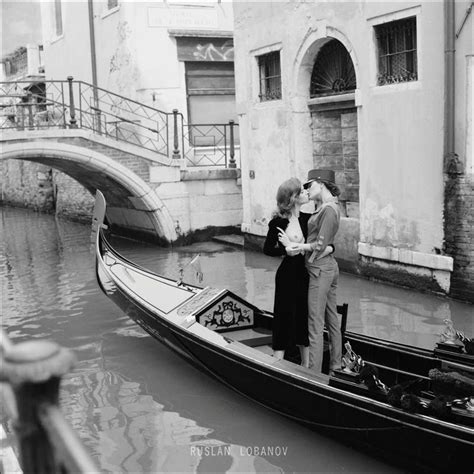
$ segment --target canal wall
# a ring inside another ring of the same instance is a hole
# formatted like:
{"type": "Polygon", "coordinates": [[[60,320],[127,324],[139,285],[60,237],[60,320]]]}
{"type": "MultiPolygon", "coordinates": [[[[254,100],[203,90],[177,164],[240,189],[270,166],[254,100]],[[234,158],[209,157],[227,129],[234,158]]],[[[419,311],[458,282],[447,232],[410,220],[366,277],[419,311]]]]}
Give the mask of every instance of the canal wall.
{"type": "Polygon", "coordinates": [[[28,208],[44,212],[54,212],[55,208],[55,200],[53,178],[53,170],[48,166],[41,164],[16,160],[9,160],[5,161],[0,161],[0,165],[1,181],[0,179],[1,204],[28,208]]]}
{"type": "Polygon", "coordinates": [[[1,160],[0,164],[1,182],[1,194],[0,205],[29,208],[40,212],[51,213],[79,222],[91,222],[94,203],[94,198],[90,192],[75,180],[47,165],[23,160],[1,160]]]}

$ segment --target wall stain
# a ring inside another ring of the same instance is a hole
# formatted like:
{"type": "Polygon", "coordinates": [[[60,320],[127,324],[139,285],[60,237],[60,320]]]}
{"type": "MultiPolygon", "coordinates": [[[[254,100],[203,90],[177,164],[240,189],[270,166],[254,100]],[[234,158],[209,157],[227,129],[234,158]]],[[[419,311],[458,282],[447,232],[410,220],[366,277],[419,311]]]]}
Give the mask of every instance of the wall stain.
{"type": "Polygon", "coordinates": [[[410,249],[415,249],[417,245],[421,242],[419,235],[418,224],[396,215],[395,209],[391,203],[390,203],[380,209],[378,205],[374,200],[367,199],[361,219],[361,229],[363,229],[363,241],[382,247],[392,247],[410,249]]]}

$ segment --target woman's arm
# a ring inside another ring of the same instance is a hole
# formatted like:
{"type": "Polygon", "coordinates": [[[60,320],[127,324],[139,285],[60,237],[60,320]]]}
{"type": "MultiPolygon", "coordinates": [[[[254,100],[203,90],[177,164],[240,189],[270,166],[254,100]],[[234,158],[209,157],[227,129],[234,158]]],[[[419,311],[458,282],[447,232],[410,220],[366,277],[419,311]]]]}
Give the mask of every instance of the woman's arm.
{"type": "Polygon", "coordinates": [[[286,254],[285,249],[278,239],[278,235],[279,231],[276,222],[272,220],[269,224],[269,229],[265,241],[264,245],[263,250],[266,255],[273,256],[282,256],[286,254]]]}
{"type": "Polygon", "coordinates": [[[326,242],[332,240],[337,229],[338,223],[338,218],[335,210],[328,206],[322,210],[320,215],[321,221],[320,227],[317,239],[309,243],[298,244],[292,245],[291,249],[298,249],[307,252],[315,252],[317,258],[320,258],[327,248],[326,242]]]}
{"type": "Polygon", "coordinates": [[[318,260],[331,254],[335,252],[335,248],[333,244],[329,244],[324,250],[316,259],[317,260],[318,260]]]}
{"type": "MultiPolygon", "coordinates": [[[[317,241],[319,242],[315,249],[315,246],[313,242],[313,244],[307,243],[299,243],[301,244],[296,243],[291,245],[292,250],[293,249],[298,249],[305,252],[311,252],[318,248],[321,249],[322,247],[322,242],[317,241]]],[[[326,256],[330,254],[334,253],[335,249],[334,245],[332,244],[331,244],[325,247],[325,248],[318,257],[318,259],[326,256]]]]}

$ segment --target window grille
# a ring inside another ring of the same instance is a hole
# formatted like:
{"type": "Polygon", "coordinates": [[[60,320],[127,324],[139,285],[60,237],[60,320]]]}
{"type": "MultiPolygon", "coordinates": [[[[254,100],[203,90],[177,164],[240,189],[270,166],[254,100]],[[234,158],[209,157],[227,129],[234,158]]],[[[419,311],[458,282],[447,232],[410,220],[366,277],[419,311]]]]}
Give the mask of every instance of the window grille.
{"type": "Polygon", "coordinates": [[[311,77],[310,92],[310,97],[333,95],[347,93],[356,90],[356,76],[352,60],[345,46],[339,41],[334,39],[322,46],[316,58],[311,77]]]}
{"type": "Polygon", "coordinates": [[[275,51],[270,53],[258,56],[259,75],[260,83],[260,90],[259,97],[261,101],[277,100],[282,98],[281,87],[281,78],[280,55],[280,51],[275,51]]]}
{"type": "Polygon", "coordinates": [[[378,85],[383,85],[403,82],[414,81],[418,79],[417,66],[417,52],[416,17],[412,17],[406,19],[394,21],[381,25],[375,27],[378,50],[378,85]]]}
{"type": "Polygon", "coordinates": [[[108,10],[115,8],[118,6],[118,0],[107,0],[107,6],[108,10]]]}

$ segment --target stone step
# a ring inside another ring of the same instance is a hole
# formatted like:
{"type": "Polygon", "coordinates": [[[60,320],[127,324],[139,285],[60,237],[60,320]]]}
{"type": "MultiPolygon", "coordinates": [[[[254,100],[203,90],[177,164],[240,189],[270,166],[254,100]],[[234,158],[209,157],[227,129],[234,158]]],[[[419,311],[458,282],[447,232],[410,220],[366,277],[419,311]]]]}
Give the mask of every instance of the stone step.
{"type": "Polygon", "coordinates": [[[213,237],[213,240],[219,242],[228,244],[243,248],[244,246],[244,235],[230,234],[228,235],[220,235],[213,237]]]}

